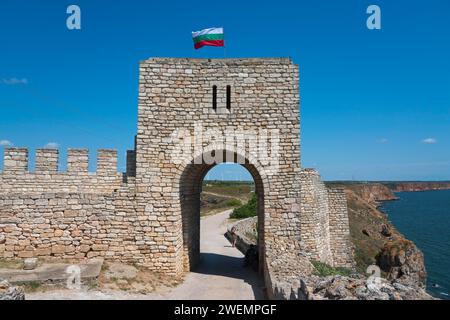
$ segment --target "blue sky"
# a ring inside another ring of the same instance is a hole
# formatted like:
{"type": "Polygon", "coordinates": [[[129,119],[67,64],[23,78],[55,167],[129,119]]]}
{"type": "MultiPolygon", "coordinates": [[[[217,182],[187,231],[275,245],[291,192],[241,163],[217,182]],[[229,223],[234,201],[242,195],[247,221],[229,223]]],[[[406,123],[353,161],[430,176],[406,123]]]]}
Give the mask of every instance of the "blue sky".
{"type": "MultiPolygon", "coordinates": [[[[256,57],[289,56],[300,66],[302,145],[302,166],[317,168],[325,179],[388,180],[450,180],[450,2],[446,0],[408,1],[363,1],[359,0],[329,1],[135,1],[77,0],[71,1],[1,0],[0,8],[0,145],[28,146],[32,149],[56,142],[63,153],[67,147],[85,147],[91,149],[93,159],[97,148],[117,148],[119,152],[119,168],[124,169],[126,149],[132,148],[137,118],[138,62],[149,57],[224,57],[222,48],[193,49],[190,32],[208,27],[224,26],[227,57],[256,57]],[[66,28],[66,8],[71,4],[79,4],[82,14],[82,30],[70,31],[66,28]],[[366,29],[366,8],[371,4],[380,5],[382,14],[382,30],[366,29]]],[[[223,165],[210,172],[209,178],[241,178],[247,175],[234,166],[223,165]]]]}

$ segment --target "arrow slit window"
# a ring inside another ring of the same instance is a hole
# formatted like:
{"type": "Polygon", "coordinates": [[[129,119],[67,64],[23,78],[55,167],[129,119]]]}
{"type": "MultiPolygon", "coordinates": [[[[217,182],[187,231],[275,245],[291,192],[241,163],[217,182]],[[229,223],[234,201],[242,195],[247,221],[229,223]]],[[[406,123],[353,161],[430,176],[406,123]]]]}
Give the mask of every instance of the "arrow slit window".
{"type": "Polygon", "coordinates": [[[231,108],[231,86],[229,85],[227,85],[226,90],[226,106],[227,110],[230,110],[231,108]]]}
{"type": "Polygon", "coordinates": [[[213,110],[217,110],[217,86],[215,85],[213,85],[212,90],[213,88],[212,97],[212,106],[213,110]]]}

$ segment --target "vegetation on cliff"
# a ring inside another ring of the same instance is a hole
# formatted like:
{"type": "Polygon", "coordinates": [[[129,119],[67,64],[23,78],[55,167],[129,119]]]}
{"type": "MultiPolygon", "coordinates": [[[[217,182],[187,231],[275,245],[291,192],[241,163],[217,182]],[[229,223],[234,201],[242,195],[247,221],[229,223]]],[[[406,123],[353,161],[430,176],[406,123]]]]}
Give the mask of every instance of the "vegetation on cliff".
{"type": "MultiPolygon", "coordinates": [[[[397,280],[407,283],[415,283],[420,286],[424,286],[426,278],[423,255],[413,242],[409,241],[392,226],[385,214],[377,209],[381,201],[397,199],[391,189],[382,183],[350,183],[332,182],[326,184],[330,187],[340,187],[344,189],[347,197],[350,232],[351,239],[354,246],[354,256],[356,263],[356,271],[364,276],[369,265],[378,265],[382,271],[382,275],[389,280],[397,280]]],[[[233,191],[233,182],[219,183],[208,182],[207,193],[212,195],[225,193],[229,200],[233,196],[237,199],[248,199],[243,205],[234,207],[232,218],[240,219],[255,216],[257,211],[257,200],[250,184],[238,184],[239,189],[233,191]]],[[[318,275],[326,276],[339,275],[347,275],[349,271],[333,268],[319,262],[312,262],[318,275]]]]}
{"type": "Polygon", "coordinates": [[[333,267],[328,265],[328,264],[313,260],[311,262],[315,269],[314,275],[315,274],[322,277],[331,276],[339,276],[337,275],[346,276],[350,276],[352,272],[351,271],[350,269],[339,267],[333,267]]]}
{"type": "Polygon", "coordinates": [[[380,201],[392,200],[396,199],[395,195],[390,188],[383,184],[379,183],[330,183],[329,186],[338,186],[344,188],[347,196],[350,232],[355,251],[355,258],[357,271],[364,275],[368,266],[374,264],[379,266],[382,271],[384,277],[390,280],[398,280],[408,284],[414,283],[420,286],[424,286],[426,281],[426,274],[423,255],[413,242],[409,241],[399,232],[395,228],[389,221],[386,215],[378,209],[380,201]]]}

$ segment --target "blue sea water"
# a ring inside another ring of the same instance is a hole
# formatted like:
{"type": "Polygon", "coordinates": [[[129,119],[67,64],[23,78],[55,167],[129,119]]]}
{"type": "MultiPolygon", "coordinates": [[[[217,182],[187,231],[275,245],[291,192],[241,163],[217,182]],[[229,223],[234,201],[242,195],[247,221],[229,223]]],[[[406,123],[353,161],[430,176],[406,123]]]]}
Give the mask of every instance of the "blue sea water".
{"type": "Polygon", "coordinates": [[[427,289],[429,293],[438,298],[450,300],[450,190],[438,190],[436,191],[410,192],[401,192],[395,194],[399,197],[399,201],[391,201],[383,203],[381,210],[387,214],[389,219],[396,228],[407,238],[415,243],[420,248],[424,255],[425,259],[425,264],[428,275],[427,284],[427,289]]]}

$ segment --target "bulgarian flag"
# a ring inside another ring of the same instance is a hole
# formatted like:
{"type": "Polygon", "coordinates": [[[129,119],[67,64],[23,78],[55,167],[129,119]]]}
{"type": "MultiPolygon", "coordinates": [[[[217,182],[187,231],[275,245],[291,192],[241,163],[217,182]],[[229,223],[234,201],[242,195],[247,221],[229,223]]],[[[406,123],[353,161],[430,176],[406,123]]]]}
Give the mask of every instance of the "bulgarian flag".
{"type": "Polygon", "coordinates": [[[192,31],[192,36],[194,43],[194,49],[198,49],[204,46],[224,46],[224,35],[223,28],[210,28],[199,31],[193,32],[192,31]]]}

